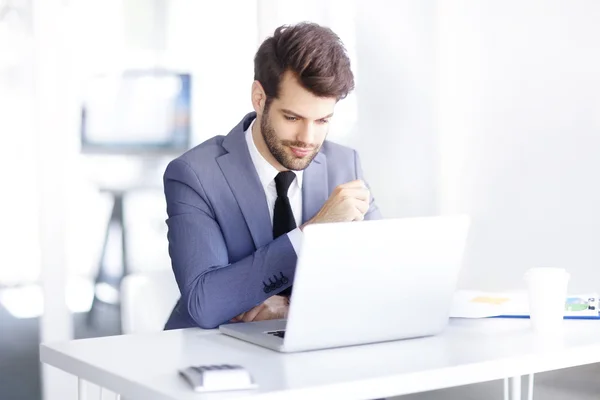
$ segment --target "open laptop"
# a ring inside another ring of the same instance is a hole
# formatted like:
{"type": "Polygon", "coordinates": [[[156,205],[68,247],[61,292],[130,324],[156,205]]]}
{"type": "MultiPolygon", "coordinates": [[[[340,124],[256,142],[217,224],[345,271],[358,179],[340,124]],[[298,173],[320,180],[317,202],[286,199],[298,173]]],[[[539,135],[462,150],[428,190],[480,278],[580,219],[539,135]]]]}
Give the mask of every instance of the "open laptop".
{"type": "Polygon", "coordinates": [[[278,320],[226,324],[219,327],[222,333],[281,352],[294,352],[380,342],[434,335],[442,332],[449,320],[449,313],[461,266],[469,225],[468,216],[441,216],[433,217],[394,219],[345,223],[316,224],[307,226],[304,230],[302,246],[298,259],[289,311],[287,320],[278,320]]]}

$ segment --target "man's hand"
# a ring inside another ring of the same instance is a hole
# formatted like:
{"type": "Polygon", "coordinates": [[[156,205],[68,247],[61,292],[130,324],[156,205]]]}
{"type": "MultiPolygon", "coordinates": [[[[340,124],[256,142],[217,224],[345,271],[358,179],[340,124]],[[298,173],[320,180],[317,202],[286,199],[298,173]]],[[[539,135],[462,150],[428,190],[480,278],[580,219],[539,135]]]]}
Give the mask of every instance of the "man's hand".
{"type": "Polygon", "coordinates": [[[337,222],[362,221],[369,208],[370,193],[363,181],[359,180],[355,180],[338,186],[334,190],[329,198],[317,214],[305,224],[337,222]]]}
{"type": "Polygon", "coordinates": [[[237,316],[230,321],[234,322],[247,322],[287,318],[289,307],[289,300],[287,297],[275,295],[269,298],[259,305],[237,316]]]}

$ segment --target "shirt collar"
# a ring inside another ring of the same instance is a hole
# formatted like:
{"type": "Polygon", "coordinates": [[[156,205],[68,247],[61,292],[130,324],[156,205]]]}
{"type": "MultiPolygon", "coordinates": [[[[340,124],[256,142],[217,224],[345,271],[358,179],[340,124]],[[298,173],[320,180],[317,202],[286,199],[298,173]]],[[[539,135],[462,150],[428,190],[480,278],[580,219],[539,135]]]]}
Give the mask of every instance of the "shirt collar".
{"type": "MultiPolygon", "coordinates": [[[[256,118],[248,128],[245,133],[246,140],[252,161],[255,167],[262,185],[265,189],[273,182],[279,171],[268,162],[260,153],[257,148],[253,139],[252,130],[256,118]]],[[[293,171],[297,178],[294,180],[300,189],[302,188],[303,178],[303,171],[293,171]]]]}

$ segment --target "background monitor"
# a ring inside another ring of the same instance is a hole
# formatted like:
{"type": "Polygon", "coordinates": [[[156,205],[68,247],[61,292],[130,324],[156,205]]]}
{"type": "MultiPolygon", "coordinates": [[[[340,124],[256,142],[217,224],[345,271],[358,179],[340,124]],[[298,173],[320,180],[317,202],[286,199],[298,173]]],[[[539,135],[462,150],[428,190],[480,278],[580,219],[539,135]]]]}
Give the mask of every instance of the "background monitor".
{"type": "Polygon", "coordinates": [[[81,119],[81,139],[82,151],[87,153],[118,154],[180,153],[189,149],[191,129],[191,75],[167,71],[139,71],[128,71],[118,75],[100,75],[91,79],[85,88],[81,119]]]}

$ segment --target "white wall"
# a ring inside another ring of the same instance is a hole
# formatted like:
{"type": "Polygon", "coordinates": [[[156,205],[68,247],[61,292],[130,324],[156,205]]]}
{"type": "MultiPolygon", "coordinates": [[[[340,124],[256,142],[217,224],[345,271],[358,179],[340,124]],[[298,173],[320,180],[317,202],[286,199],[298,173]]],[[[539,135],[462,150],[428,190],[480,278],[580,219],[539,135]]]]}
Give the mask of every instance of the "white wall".
{"type": "Polygon", "coordinates": [[[257,0],[202,1],[172,0],[169,4],[167,58],[170,64],[191,71],[193,75],[192,102],[193,146],[215,135],[226,135],[242,118],[248,112],[252,111],[250,97],[253,74],[253,59],[257,46],[258,29],[257,24],[257,0]]]}
{"type": "Polygon", "coordinates": [[[36,172],[36,153],[31,150],[35,143],[33,121],[30,117],[33,99],[33,46],[28,18],[20,18],[16,12],[6,14],[0,22],[0,178],[2,184],[0,199],[0,208],[3,212],[2,216],[4,229],[0,229],[0,283],[8,286],[25,281],[35,281],[39,274],[39,247],[34,244],[38,231],[36,172]]]}
{"type": "Polygon", "coordinates": [[[463,286],[490,289],[510,289],[522,287],[522,274],[529,267],[547,265],[567,268],[573,273],[571,291],[600,290],[600,190],[598,184],[600,132],[600,3],[593,1],[562,1],[541,2],[504,1],[500,2],[461,1],[439,2],[438,19],[439,62],[438,71],[442,174],[442,211],[447,212],[468,212],[475,218],[461,282],[463,286]]]}
{"type": "Polygon", "coordinates": [[[350,142],[360,152],[366,176],[385,217],[405,217],[437,214],[438,210],[438,162],[435,120],[435,1],[431,0],[412,1],[408,0],[396,1],[376,0],[372,1],[358,1],[356,14],[357,68],[358,129],[350,142]]]}
{"type": "Polygon", "coordinates": [[[600,255],[597,244],[600,238],[599,190],[595,188],[596,172],[600,167],[596,155],[600,142],[600,45],[599,4],[593,1],[505,2],[458,1],[382,1],[371,2],[357,1],[356,10],[358,129],[345,141],[360,150],[367,177],[385,215],[389,217],[464,212],[473,215],[473,226],[466,256],[461,286],[495,290],[522,288],[522,274],[529,267],[542,265],[561,266],[573,271],[571,291],[598,290],[600,255]]]}
{"type": "MultiPolygon", "coordinates": [[[[43,290],[45,311],[40,320],[40,342],[66,341],[73,338],[72,317],[67,308],[65,295],[66,283],[66,204],[74,141],[69,116],[69,108],[71,102],[67,93],[70,89],[67,66],[72,53],[67,45],[66,26],[68,20],[63,4],[59,1],[35,0],[33,4],[34,59],[34,81],[35,101],[32,118],[35,122],[35,143],[32,150],[36,156],[36,178],[30,183],[37,189],[39,218],[39,236],[30,238],[32,243],[40,246],[41,279],[43,290]]],[[[75,389],[73,377],[53,367],[41,364],[42,380],[42,395],[45,400],[68,399],[75,389]]]]}

